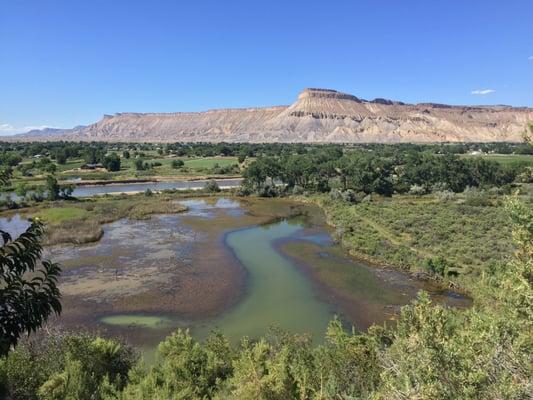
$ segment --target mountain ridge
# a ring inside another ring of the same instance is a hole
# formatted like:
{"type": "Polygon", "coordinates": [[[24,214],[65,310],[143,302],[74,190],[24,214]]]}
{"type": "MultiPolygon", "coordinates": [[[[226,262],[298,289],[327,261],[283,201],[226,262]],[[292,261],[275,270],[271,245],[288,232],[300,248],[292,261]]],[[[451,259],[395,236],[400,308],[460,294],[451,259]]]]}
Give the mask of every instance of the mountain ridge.
{"type": "Polygon", "coordinates": [[[499,105],[477,106],[462,106],[433,103],[411,104],[380,98],[368,101],[353,95],[330,89],[308,88],[303,90],[293,104],[284,106],[215,109],[197,112],[153,113],[122,112],[111,115],[104,115],[102,119],[91,125],[53,132],[45,135],[32,132],[12,137],[16,140],[61,140],[110,141],[199,142],[306,142],[320,143],[333,142],[339,143],[376,142],[390,143],[407,142],[479,142],[500,141],[519,142],[527,126],[533,119],[533,108],[499,105]]]}

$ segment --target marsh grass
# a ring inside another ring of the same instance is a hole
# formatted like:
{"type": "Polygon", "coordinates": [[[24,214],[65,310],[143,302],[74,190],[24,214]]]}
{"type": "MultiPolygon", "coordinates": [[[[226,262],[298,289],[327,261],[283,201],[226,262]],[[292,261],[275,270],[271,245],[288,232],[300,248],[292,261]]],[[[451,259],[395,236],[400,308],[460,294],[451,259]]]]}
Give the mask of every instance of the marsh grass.
{"type": "Polygon", "coordinates": [[[141,194],[136,195],[112,196],[75,201],[46,203],[30,209],[25,213],[27,217],[39,217],[47,223],[47,229],[46,244],[50,245],[54,244],[69,243],[77,244],[94,242],[99,240],[103,234],[102,224],[109,223],[124,218],[129,218],[139,220],[149,219],[153,214],[171,214],[185,211],[186,207],[175,202],[177,195],[169,194],[157,194],[152,197],[148,198],[141,194]]]}

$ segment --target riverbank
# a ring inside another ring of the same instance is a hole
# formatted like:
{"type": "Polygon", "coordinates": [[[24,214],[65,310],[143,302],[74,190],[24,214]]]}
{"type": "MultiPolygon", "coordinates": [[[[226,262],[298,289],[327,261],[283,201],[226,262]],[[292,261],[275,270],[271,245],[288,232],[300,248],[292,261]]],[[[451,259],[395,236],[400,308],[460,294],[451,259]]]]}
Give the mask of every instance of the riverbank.
{"type": "Polygon", "coordinates": [[[334,200],[325,195],[295,196],[295,200],[319,205],[325,213],[327,223],[335,230],[334,234],[340,245],[353,257],[371,265],[402,270],[412,274],[415,278],[429,280],[443,287],[468,294],[473,283],[480,275],[487,264],[502,262],[512,255],[513,249],[508,218],[502,204],[503,196],[495,197],[494,201],[485,205],[468,205],[461,199],[442,201],[432,196],[417,197],[413,196],[395,196],[388,198],[374,196],[371,202],[355,204],[334,200]],[[450,271],[450,275],[443,275],[432,274],[427,267],[429,261],[439,259],[446,263],[446,271],[450,271]]]}

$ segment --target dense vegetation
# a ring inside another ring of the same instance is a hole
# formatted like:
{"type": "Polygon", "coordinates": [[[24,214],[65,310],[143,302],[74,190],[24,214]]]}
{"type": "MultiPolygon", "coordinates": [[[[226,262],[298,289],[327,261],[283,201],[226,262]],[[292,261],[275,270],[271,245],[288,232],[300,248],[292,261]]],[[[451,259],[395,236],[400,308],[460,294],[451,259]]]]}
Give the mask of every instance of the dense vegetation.
{"type": "Polygon", "coordinates": [[[448,278],[456,283],[462,282],[465,277],[469,279],[478,277],[484,267],[492,263],[502,261],[512,253],[511,234],[507,216],[502,201],[502,196],[494,195],[484,195],[485,204],[471,204],[467,193],[453,196],[444,200],[434,195],[421,196],[396,196],[391,198],[375,197],[372,201],[350,204],[323,195],[311,197],[326,211],[331,224],[335,226],[337,235],[343,246],[356,256],[376,262],[414,271],[425,271],[434,275],[453,275],[448,278]],[[431,264],[437,259],[446,264],[446,270],[439,274],[431,270],[431,264]]]}
{"type": "Polygon", "coordinates": [[[504,187],[516,180],[531,181],[531,171],[526,164],[502,164],[480,158],[461,158],[455,155],[420,152],[413,149],[404,150],[397,148],[372,151],[355,150],[348,153],[334,147],[314,149],[304,154],[295,154],[267,157],[260,157],[249,165],[245,172],[246,184],[251,190],[263,195],[275,195],[278,188],[271,182],[280,182],[284,184],[283,190],[326,192],[335,189],[345,192],[349,190],[351,194],[343,193],[357,202],[357,193],[364,195],[374,193],[389,196],[395,193],[410,193],[420,195],[432,192],[462,192],[468,187],[479,187],[483,188],[504,187]]]}
{"type": "MultiPolygon", "coordinates": [[[[191,157],[231,156],[247,162],[241,195],[281,196],[289,195],[321,204],[343,245],[355,255],[405,268],[422,269],[435,276],[465,285],[475,301],[469,310],[455,310],[436,305],[422,292],[412,304],[403,308],[395,324],[371,327],[367,332],[349,332],[336,320],[331,322],[322,345],[315,346],[308,336],[297,336],[274,329],[258,340],[243,338],[239,346],[232,346],[222,334],[214,333],[203,343],[196,342],[186,331],[177,331],[158,346],[159,361],[147,368],[134,349],[119,341],[77,332],[44,331],[23,340],[0,361],[0,390],[13,399],[363,399],[527,399],[533,391],[531,355],[533,348],[533,217],[530,194],[525,192],[533,181],[530,161],[498,162],[478,157],[461,157],[466,151],[482,149],[479,145],[388,146],[384,145],[336,146],[219,144],[215,145],[131,145],[46,143],[38,151],[51,154],[68,145],[78,149],[77,158],[86,150],[92,161],[125,162],[141,159],[140,168],[147,162],[134,152],[152,151],[191,157]]],[[[96,223],[104,222],[107,214],[117,216],[136,211],[143,217],[162,208],[149,206],[172,195],[147,193],[138,197],[66,203],[58,183],[49,178],[47,191],[58,190],[60,201],[39,203],[37,210],[46,221],[59,226],[79,226],[91,216],[100,216],[96,223]]],[[[28,148],[39,144],[6,144],[2,153],[11,152],[8,158],[29,157],[28,148]]],[[[531,145],[485,145],[484,150],[528,154],[531,145]]],[[[21,163],[10,161],[4,164],[6,173],[21,163]]],[[[205,190],[215,193],[219,188],[210,183],[205,190]]],[[[183,166],[168,163],[173,170],[183,166]]],[[[65,150],[66,163],[72,154],[65,150]]],[[[68,227],[65,236],[73,236],[68,227]]]]}

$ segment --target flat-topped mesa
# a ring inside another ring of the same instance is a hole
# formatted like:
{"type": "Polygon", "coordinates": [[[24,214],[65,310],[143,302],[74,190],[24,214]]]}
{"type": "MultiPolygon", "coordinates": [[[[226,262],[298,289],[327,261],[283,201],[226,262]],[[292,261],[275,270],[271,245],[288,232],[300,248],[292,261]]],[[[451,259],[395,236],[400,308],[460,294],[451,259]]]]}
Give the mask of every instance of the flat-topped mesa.
{"type": "Polygon", "coordinates": [[[361,102],[361,100],[356,96],[340,92],[330,89],[307,88],[302,91],[298,97],[299,101],[308,98],[336,99],[343,100],[351,100],[357,102],[361,102]]]}
{"type": "Polygon", "coordinates": [[[348,94],[329,89],[307,88],[300,93],[297,100],[289,106],[277,106],[254,108],[209,110],[201,112],[147,113],[118,113],[114,115],[106,115],[100,121],[85,127],[63,130],[33,131],[26,135],[15,137],[14,140],[49,140],[53,139],[72,140],[187,142],[381,142],[385,143],[406,142],[447,142],[468,141],[473,142],[522,141],[523,133],[533,120],[533,108],[500,106],[453,106],[432,103],[420,104],[408,104],[383,98],[367,100],[348,94]]]}

